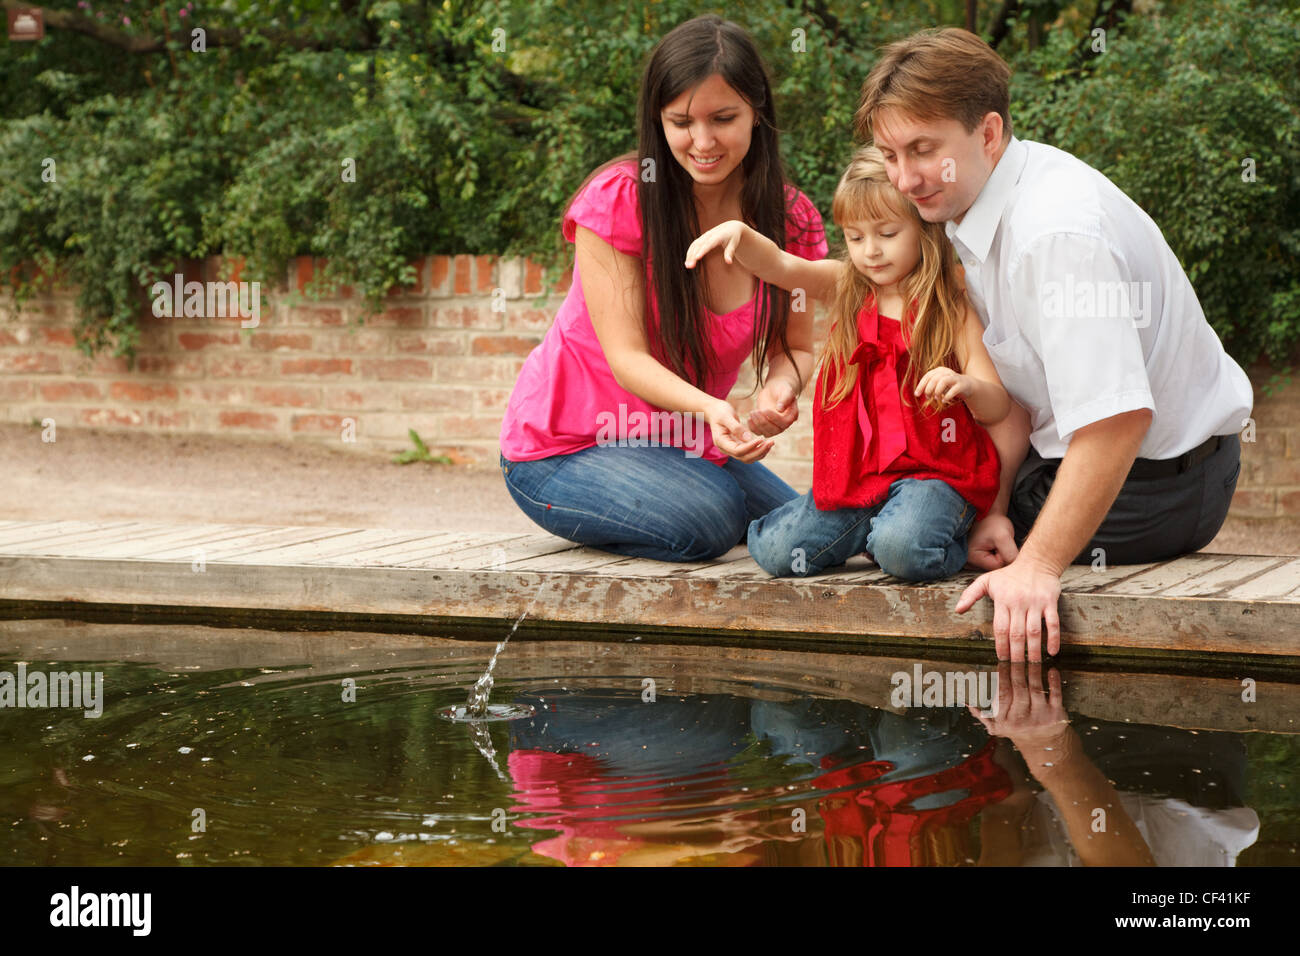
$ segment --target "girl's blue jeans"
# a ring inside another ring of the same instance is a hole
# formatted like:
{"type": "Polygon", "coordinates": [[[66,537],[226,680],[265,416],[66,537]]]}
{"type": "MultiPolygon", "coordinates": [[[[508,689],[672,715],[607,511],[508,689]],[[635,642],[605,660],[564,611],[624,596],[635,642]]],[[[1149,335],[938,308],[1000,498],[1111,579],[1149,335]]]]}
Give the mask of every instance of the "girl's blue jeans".
{"type": "Polygon", "coordinates": [[[911,581],[935,580],[955,575],[967,561],[967,538],[976,510],[945,482],[938,480],[902,479],[891,484],[886,499],[872,507],[817,510],[811,492],[750,523],[747,542],[752,558],[773,576],[803,576],[817,574],[867,550],[885,573],[911,581]]]}
{"type": "Polygon", "coordinates": [[[748,523],[799,496],[797,492],[760,463],[745,463],[729,458],[723,467],[704,459],[687,457],[682,449],[664,446],[634,447],[596,445],[578,452],[518,463],[501,456],[500,463],[509,492],[525,514],[546,531],[584,545],[629,556],[681,562],[711,560],[744,542],[748,523]]]}

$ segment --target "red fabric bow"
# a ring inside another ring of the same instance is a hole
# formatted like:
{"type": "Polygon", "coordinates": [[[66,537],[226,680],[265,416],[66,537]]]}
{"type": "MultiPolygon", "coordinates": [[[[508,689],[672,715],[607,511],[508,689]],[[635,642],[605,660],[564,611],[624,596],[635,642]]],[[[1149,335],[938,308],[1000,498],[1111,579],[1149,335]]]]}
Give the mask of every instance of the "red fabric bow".
{"type": "Polygon", "coordinates": [[[864,441],[864,452],[870,455],[874,430],[865,399],[865,390],[870,388],[874,397],[879,426],[875,451],[875,473],[884,473],[907,447],[897,369],[897,357],[893,347],[878,342],[878,313],[873,300],[865,306],[859,317],[859,344],[849,358],[849,363],[858,365],[859,380],[856,387],[858,424],[864,441]]]}

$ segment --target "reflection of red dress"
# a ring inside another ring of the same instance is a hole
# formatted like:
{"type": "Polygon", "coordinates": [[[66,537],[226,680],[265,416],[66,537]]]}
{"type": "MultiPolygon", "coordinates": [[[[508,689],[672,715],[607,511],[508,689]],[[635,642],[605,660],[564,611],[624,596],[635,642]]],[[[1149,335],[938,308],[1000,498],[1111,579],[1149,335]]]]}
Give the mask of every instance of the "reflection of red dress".
{"type": "MultiPolygon", "coordinates": [[[[991,759],[997,741],[991,738],[984,748],[963,763],[928,776],[883,783],[823,798],[817,805],[824,821],[827,845],[832,865],[843,865],[832,837],[849,837],[862,841],[864,866],[913,866],[923,862],[923,841],[927,834],[943,827],[966,824],[985,806],[999,802],[1011,794],[1011,781],[1005,770],[991,759]],[[968,795],[947,806],[921,810],[909,806],[918,797],[960,789],[969,791],[968,795]]],[[[888,761],[869,761],[831,770],[812,781],[820,788],[842,788],[876,779],[894,768],[888,761]]]]}
{"type": "Polygon", "coordinates": [[[515,785],[519,810],[534,812],[557,811],[544,816],[515,820],[513,826],[560,831],[560,835],[535,843],[532,848],[535,853],[559,860],[569,866],[607,866],[616,864],[620,856],[649,842],[623,833],[619,828],[621,821],[598,819],[619,813],[625,815],[629,806],[642,805],[645,815],[633,819],[652,819],[669,796],[667,788],[646,788],[639,783],[621,788],[600,759],[581,753],[562,753],[520,749],[509,753],[507,764],[515,785]]]}

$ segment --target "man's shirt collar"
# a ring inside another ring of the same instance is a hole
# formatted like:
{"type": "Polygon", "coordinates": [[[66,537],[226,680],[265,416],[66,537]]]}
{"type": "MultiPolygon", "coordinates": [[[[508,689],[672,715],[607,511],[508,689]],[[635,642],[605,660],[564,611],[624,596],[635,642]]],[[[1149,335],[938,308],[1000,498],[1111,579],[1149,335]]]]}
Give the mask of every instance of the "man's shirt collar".
{"type": "Polygon", "coordinates": [[[974,202],[966,213],[959,226],[950,221],[945,224],[946,235],[955,243],[960,241],[981,264],[986,259],[1004,211],[1021,176],[1028,158],[1028,151],[1020,140],[1012,136],[997,164],[974,202]]]}

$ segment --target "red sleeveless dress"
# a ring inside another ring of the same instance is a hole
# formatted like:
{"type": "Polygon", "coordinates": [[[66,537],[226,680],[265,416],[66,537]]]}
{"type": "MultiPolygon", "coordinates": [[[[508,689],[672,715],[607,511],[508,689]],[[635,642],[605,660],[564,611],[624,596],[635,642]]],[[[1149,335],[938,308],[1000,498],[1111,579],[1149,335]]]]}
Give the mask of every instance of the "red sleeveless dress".
{"type": "Polygon", "coordinates": [[[813,499],[818,510],[870,507],[884,500],[892,483],[904,478],[944,480],[977,510],[976,520],[983,518],[997,497],[1001,462],[991,438],[960,399],[948,406],[928,413],[909,389],[905,402],[900,392],[911,364],[900,322],[878,314],[874,296],[870,296],[857,316],[859,343],[849,360],[859,368],[855,392],[828,409],[823,407],[823,396],[833,393],[838,379],[825,361],[817,378],[813,411],[814,450],[813,499]]]}

